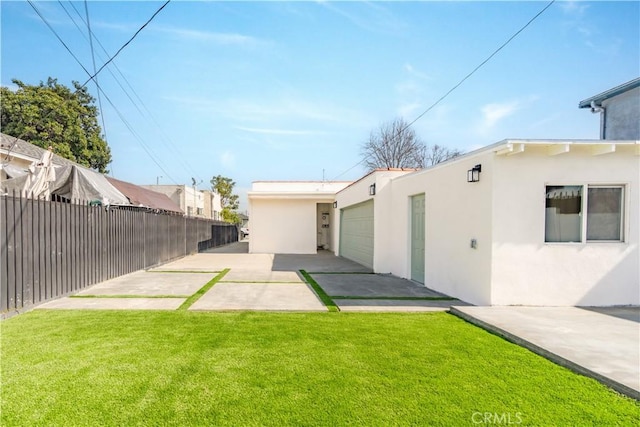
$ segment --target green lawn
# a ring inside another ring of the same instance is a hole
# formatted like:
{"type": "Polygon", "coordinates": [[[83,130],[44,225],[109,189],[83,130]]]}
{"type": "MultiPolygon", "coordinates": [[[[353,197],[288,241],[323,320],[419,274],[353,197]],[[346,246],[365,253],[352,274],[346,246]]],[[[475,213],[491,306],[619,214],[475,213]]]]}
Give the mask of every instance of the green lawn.
{"type": "Polygon", "coordinates": [[[621,396],[590,379],[571,372],[446,313],[422,314],[292,313],[219,313],[116,311],[52,311],[36,310],[1,322],[2,425],[115,425],[120,426],[143,425],[382,425],[485,425],[482,413],[498,414],[504,425],[508,419],[520,425],[636,425],[640,412],[639,403],[621,396]]]}

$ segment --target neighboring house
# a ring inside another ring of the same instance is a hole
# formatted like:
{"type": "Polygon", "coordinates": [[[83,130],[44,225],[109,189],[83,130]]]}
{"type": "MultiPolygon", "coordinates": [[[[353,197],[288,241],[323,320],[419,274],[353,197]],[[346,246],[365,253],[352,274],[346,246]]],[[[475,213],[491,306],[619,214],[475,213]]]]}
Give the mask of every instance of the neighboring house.
{"type": "Polygon", "coordinates": [[[143,185],[143,187],[166,195],[184,211],[187,216],[206,218],[217,220],[221,220],[221,214],[220,197],[217,193],[207,190],[201,191],[189,185],[143,185]]]}
{"type": "MultiPolygon", "coordinates": [[[[0,132],[0,179],[3,180],[14,173],[25,170],[35,161],[41,159],[46,150],[30,143],[6,134],[0,132]]],[[[56,166],[67,166],[76,165],[74,162],[54,154],[51,162],[56,166]]]]}
{"type": "Polygon", "coordinates": [[[140,186],[136,185],[107,176],[107,180],[116,188],[127,197],[130,203],[131,204],[137,207],[145,207],[168,214],[179,215],[184,215],[184,213],[177,204],[172,201],[169,197],[164,194],[144,188],[140,186]]]}
{"type": "MultiPolygon", "coordinates": [[[[77,164],[69,160],[53,154],[52,161],[55,171],[49,185],[51,195],[59,200],[89,202],[94,201],[106,204],[129,207],[152,209],[158,212],[183,215],[179,207],[163,194],[154,192],[124,181],[117,180],[77,164]]],[[[0,156],[2,168],[2,173],[0,177],[0,190],[10,193],[15,190],[23,192],[28,183],[29,167],[35,162],[39,162],[47,151],[30,143],[5,134],[0,134],[0,156]]]]}
{"type": "MultiPolygon", "coordinates": [[[[256,253],[315,253],[318,246],[369,267],[376,273],[389,273],[421,283],[430,288],[477,305],[599,306],[640,305],[640,141],[634,136],[629,140],[506,140],[419,171],[376,170],[354,183],[254,183],[249,198],[252,225],[249,251],[256,253]],[[323,224],[329,227],[329,236],[320,237],[323,224]]],[[[636,121],[612,120],[607,126],[610,131],[639,123],[640,112],[630,107],[636,121]]],[[[601,99],[605,108],[614,109],[615,98],[623,94],[612,91],[601,99]]]]}
{"type": "Polygon", "coordinates": [[[216,220],[222,220],[221,215],[222,208],[221,203],[221,199],[220,195],[210,190],[202,190],[204,202],[204,217],[216,220]]]}
{"type": "Polygon", "coordinates": [[[318,246],[334,251],[331,239],[331,230],[335,225],[333,204],[336,192],[347,186],[350,182],[280,182],[268,181],[266,182],[254,182],[248,195],[249,201],[249,215],[251,222],[249,249],[250,253],[280,253],[303,254],[316,253],[318,246]]]}
{"type": "Polygon", "coordinates": [[[590,108],[593,113],[600,113],[601,118],[600,122],[600,139],[613,140],[640,140],[640,77],[599,94],[586,99],[579,103],[579,108],[590,108]]]}
{"type": "Polygon", "coordinates": [[[240,224],[238,225],[242,228],[240,229],[244,229],[248,230],[249,228],[249,218],[246,214],[240,213],[239,212],[238,216],[240,220],[240,224]]]}

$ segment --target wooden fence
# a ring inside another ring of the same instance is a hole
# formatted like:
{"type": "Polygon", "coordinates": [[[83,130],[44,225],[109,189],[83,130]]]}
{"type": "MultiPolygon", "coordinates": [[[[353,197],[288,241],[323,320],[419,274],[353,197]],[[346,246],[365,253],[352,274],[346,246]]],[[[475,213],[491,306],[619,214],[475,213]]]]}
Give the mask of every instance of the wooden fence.
{"type": "Polygon", "coordinates": [[[90,285],[139,270],[149,268],[209,248],[224,245],[238,240],[238,231],[236,226],[217,221],[158,214],[152,212],[102,207],[27,198],[17,195],[0,197],[0,315],[5,315],[45,301],[78,291],[90,285]]]}

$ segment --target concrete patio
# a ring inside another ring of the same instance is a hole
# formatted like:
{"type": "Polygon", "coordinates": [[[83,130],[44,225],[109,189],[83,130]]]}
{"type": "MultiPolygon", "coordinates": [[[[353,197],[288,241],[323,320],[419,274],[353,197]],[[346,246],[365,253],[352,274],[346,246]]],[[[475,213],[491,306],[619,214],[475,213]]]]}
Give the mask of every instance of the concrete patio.
{"type": "Polygon", "coordinates": [[[468,321],[524,347],[576,372],[596,379],[621,393],[640,400],[640,307],[602,308],[554,307],[524,307],[520,306],[500,307],[456,307],[451,308],[452,313],[468,321]]]}

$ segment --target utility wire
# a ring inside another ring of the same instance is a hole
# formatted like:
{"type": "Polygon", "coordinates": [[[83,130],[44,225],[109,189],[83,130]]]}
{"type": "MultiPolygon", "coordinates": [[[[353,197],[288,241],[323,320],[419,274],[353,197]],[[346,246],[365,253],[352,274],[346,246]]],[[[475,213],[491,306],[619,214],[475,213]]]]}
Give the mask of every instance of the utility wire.
{"type": "MultiPolygon", "coordinates": [[[[137,102],[134,100],[115,74],[108,67],[107,70],[111,75],[135,108],[149,123],[154,125],[159,131],[164,145],[173,151],[176,157],[183,167],[191,172],[191,174],[201,180],[204,180],[185,159],[181,152],[176,147],[176,145],[166,133],[158,121],[126,77],[122,72],[114,60],[111,64],[139,102],[147,113],[143,112],[137,102]]],[[[78,29],[85,39],[87,39],[84,33],[74,19],[67,10],[60,0],[58,2],[67,15],[78,29]]],[[[91,31],[92,36],[98,44],[104,53],[108,56],[108,52],[97,36],[91,31]]],[[[68,0],[68,2],[77,14],[80,20],[84,22],[84,19],[78,10],[72,2],[68,0]]]]}
{"type": "MultiPolygon", "coordinates": [[[[146,153],[147,153],[153,162],[159,167],[161,171],[165,173],[167,178],[171,179],[176,185],[177,183],[171,176],[159,163],[153,156],[144,142],[133,129],[124,116],[117,108],[108,96],[102,89],[96,80],[94,80],[98,89],[116,112],[125,125],[141,144],[146,153]]],[[[41,19],[54,34],[56,37],[85,72],[87,75],[91,76],[91,74],[73,53],[45,18],[35,6],[31,0],[27,0],[30,5],[41,19]]],[[[10,154],[11,150],[19,138],[20,140],[22,136],[21,136],[16,138],[16,139],[8,151],[7,158],[10,154]]],[[[92,76],[87,82],[80,87],[81,88],[85,86],[90,81],[96,76],[92,76]]],[[[54,111],[50,110],[43,118],[46,117],[54,111]]],[[[170,0],[165,3],[164,7],[170,0]]]]}
{"type": "MultiPolygon", "coordinates": [[[[94,74],[96,70],[95,54],[94,50],[92,33],[90,25],[89,15],[88,4],[87,0],[85,0],[84,3],[85,7],[86,19],[86,23],[89,37],[89,41],[92,60],[93,68],[94,74]]],[[[102,105],[100,92],[99,88],[97,94],[100,115],[102,124],[102,129],[104,134],[104,138],[108,143],[107,133],[104,115],[102,105]]],[[[95,80],[96,88],[98,88],[98,80],[96,76],[95,80]]]]}
{"type": "MultiPolygon", "coordinates": [[[[550,7],[554,4],[556,0],[552,0],[542,9],[500,46],[495,50],[483,61],[455,85],[424,111],[399,131],[398,134],[400,134],[406,130],[439,104],[442,101],[446,98],[459,87],[468,79],[487,63],[522,32],[528,27],[541,15],[550,7]]],[[[367,155],[364,159],[340,174],[336,176],[333,180],[335,180],[353,169],[357,166],[366,161],[371,155],[367,155]]]]}
{"type": "Polygon", "coordinates": [[[117,57],[124,48],[128,46],[130,42],[134,40],[137,35],[159,14],[160,10],[161,11],[168,5],[171,0],[167,0],[139,29],[134,34],[108,61],[103,64],[93,75],[89,74],[89,79],[82,85],[84,86],[90,81],[96,77],[105,67],[117,57]]]}

